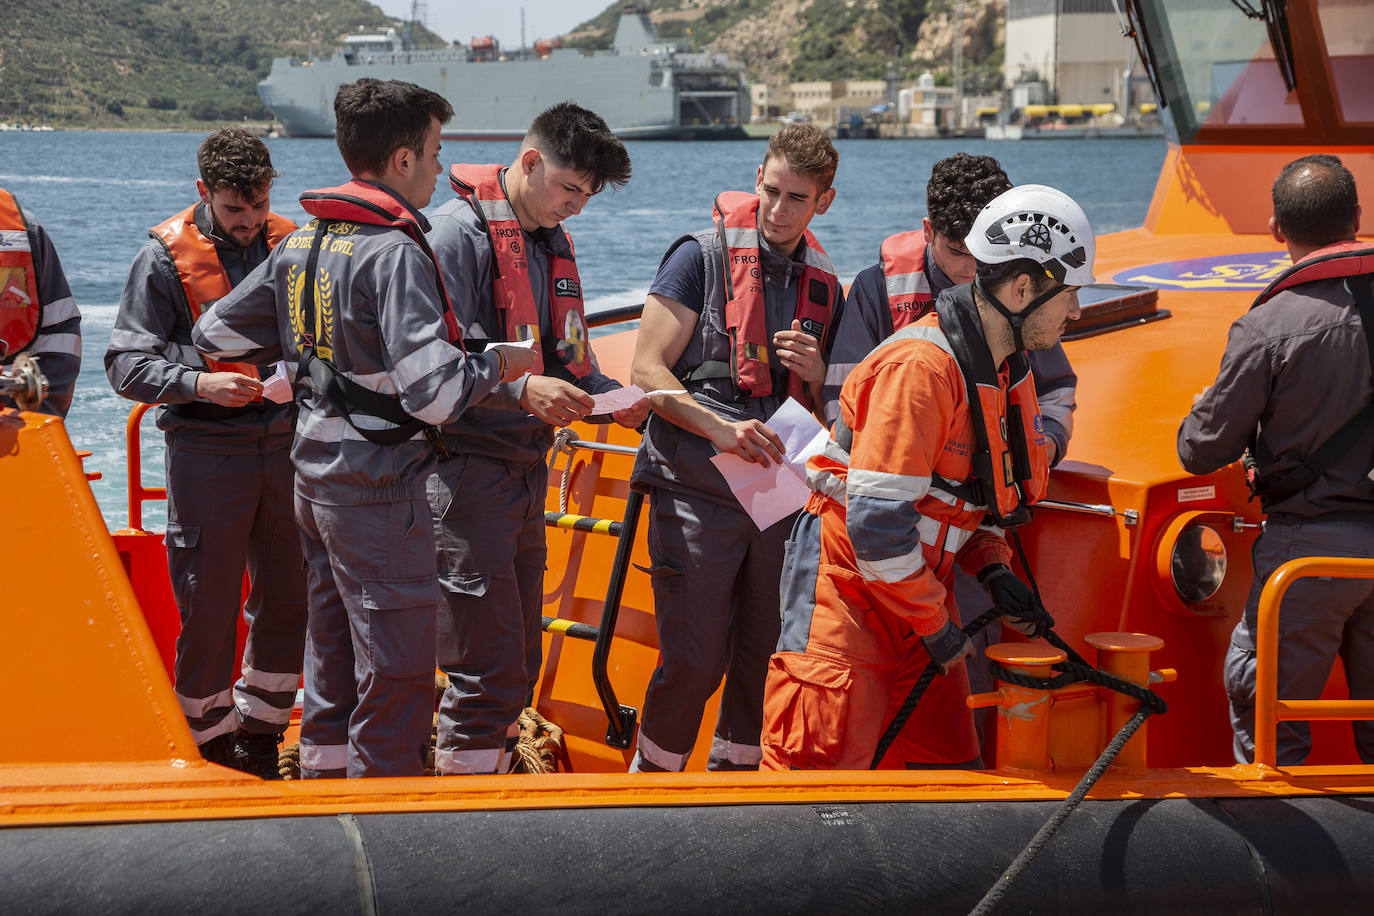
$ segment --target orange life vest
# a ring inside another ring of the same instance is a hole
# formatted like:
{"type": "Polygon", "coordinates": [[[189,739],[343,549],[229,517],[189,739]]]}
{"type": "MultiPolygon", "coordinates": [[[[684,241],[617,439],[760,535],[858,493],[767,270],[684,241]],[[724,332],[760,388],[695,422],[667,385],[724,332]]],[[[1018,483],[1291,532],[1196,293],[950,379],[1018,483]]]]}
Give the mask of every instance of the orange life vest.
{"type": "Polygon", "coordinates": [[[1251,308],[1258,306],[1279,292],[1299,285],[1324,279],[1342,278],[1374,273],[1374,247],[1365,242],[1353,240],[1333,244],[1314,251],[1285,271],[1258,295],[1251,308]]]}
{"type": "MultiPolygon", "coordinates": [[[[493,252],[493,297],[504,326],[506,341],[535,340],[533,373],[543,373],[543,349],[540,339],[540,318],[522,245],[523,231],[499,177],[504,165],[455,164],[451,167],[450,182],[455,191],[472,205],[485,227],[493,252]]],[[[549,297],[552,328],[559,341],[558,350],[568,371],[578,378],[585,378],[593,368],[580,281],[574,257],[566,258],[551,254],[549,260],[549,297]]],[[[563,232],[571,253],[572,243],[560,226],[558,231],[563,232]]]]}
{"type": "Polygon", "coordinates": [[[17,202],[9,192],[0,189],[0,359],[8,359],[28,347],[37,336],[42,323],[42,301],[38,288],[27,226],[17,202]]]}
{"type": "MultiPolygon", "coordinates": [[[[768,363],[769,344],[760,256],[761,239],[758,229],[759,196],[749,192],[723,192],[715,199],[713,219],[718,231],[725,263],[726,289],[725,317],[731,345],[732,374],[736,385],[746,396],[757,397],[772,394],[772,381],[768,363]]],[[[795,317],[801,321],[802,329],[820,341],[825,341],[838,281],[831,261],[808,228],[804,235],[805,264],[799,284],[795,317]]],[[[790,374],[788,394],[809,408],[813,405],[804,383],[794,374],[790,374]]]]}
{"type": "MultiPolygon", "coordinates": [[[[195,214],[202,203],[196,203],[150,230],[149,234],[163,243],[174,263],[181,283],[189,320],[194,325],[206,307],[229,293],[233,287],[217,253],[214,242],[203,234],[196,225],[195,214]]],[[[269,212],[265,227],[266,241],[270,251],[296,228],[295,222],[269,212]]],[[[222,362],[207,357],[205,361],[210,371],[235,372],[261,379],[258,367],[244,363],[222,362]]]]}
{"type": "Polygon", "coordinates": [[[381,187],[370,182],[354,179],[342,186],[303,192],[299,198],[302,208],[311,215],[323,220],[346,220],[371,225],[385,226],[402,231],[418,244],[424,253],[435,266],[435,282],[444,304],[444,319],[450,342],[462,348],[462,335],[434,255],[422,228],[415,218],[413,210],[381,187]]]}
{"type": "Polygon", "coordinates": [[[883,241],[880,250],[882,267],[894,331],[914,322],[929,312],[934,298],[924,262],[926,243],[924,230],[912,230],[890,236],[883,241]]]}

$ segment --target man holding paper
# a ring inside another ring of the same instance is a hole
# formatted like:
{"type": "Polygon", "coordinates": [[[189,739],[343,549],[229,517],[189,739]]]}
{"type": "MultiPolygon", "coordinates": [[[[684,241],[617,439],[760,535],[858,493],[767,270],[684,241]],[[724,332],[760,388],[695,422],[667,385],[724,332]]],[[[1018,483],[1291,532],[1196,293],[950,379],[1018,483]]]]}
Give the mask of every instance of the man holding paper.
{"type": "MultiPolygon", "coordinates": [[[[438,663],[451,680],[440,702],[435,764],[439,774],[505,773],[518,736],[517,718],[528,703],[541,666],[541,619],[546,548],[544,510],[548,479],[547,457],[555,427],[564,427],[593,413],[594,395],[620,388],[620,383],[601,374],[590,346],[572,243],[562,225],[608,184],[622,186],[632,173],[628,152],[599,116],[568,101],[547,109],[534,120],[511,166],[454,164],[449,181],[459,196],[436,209],[428,237],[469,347],[492,341],[524,342],[535,349],[533,373],[502,385],[440,431],[440,464],[427,486],[436,531],[442,596],[439,614],[438,663]]],[[[633,429],[648,417],[648,402],[640,395],[610,414],[615,421],[633,429]]]]}
{"type": "Polygon", "coordinates": [[[277,779],[277,744],[287,726],[301,673],[306,624],[306,579],[298,531],[293,514],[291,446],[297,411],[288,391],[282,404],[263,398],[263,379],[256,366],[202,358],[192,345],[192,328],[204,309],[239,285],[296,226],[269,210],[271,185],[276,176],[266,144],[239,128],[226,128],[208,135],[198,149],[198,202],[154,228],[129,271],[105,359],[107,376],[118,394],[144,403],[164,405],[156,421],[166,435],[167,530],[165,535],[172,589],[183,623],[176,645],[175,691],[205,759],[277,779]],[[244,570],[252,579],[252,590],[242,609],[250,623],[241,676],[235,681],[233,667],[244,570]]]}
{"type": "Polygon", "coordinates": [[[815,410],[833,329],[844,298],[830,261],[807,227],[832,204],[838,155],[824,132],[809,124],[788,125],[771,138],[753,193],[724,192],[715,199],[712,228],[678,239],[664,257],[645,304],[632,371],[634,383],[648,390],[686,390],[658,395],[631,481],[650,495],[648,539],[661,663],[648,684],[632,771],[682,770],[691,754],[706,701],[725,677],[724,695],[707,765],[711,769],[757,769],[765,667],[779,633],[778,586],[792,515],[759,531],[710,458],[730,456],[768,468],[783,461],[784,440],[765,422],[791,397],[815,410]]]}

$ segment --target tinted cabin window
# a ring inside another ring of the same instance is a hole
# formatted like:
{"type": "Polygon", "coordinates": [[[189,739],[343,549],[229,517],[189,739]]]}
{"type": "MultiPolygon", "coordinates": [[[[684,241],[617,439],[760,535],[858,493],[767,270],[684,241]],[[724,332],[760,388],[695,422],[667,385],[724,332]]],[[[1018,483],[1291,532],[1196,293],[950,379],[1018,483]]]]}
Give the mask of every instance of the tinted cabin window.
{"type": "Polygon", "coordinates": [[[1188,143],[1201,126],[1290,126],[1303,124],[1302,111],[1296,95],[1285,90],[1264,23],[1245,17],[1231,0],[1187,0],[1149,6],[1156,15],[1153,31],[1161,80],[1180,140],[1188,143]]]}
{"type": "Polygon", "coordinates": [[[1369,87],[1374,86],[1374,9],[1367,0],[1322,0],[1318,8],[1323,39],[1326,46],[1341,118],[1346,123],[1374,124],[1374,94],[1369,87]]]}

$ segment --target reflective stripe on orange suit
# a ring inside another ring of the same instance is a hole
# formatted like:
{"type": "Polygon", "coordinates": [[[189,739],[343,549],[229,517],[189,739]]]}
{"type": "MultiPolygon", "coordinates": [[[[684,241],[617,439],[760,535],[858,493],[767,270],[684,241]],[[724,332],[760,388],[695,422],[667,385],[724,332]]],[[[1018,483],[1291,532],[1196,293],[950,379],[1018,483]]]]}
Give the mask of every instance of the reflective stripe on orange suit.
{"type": "MultiPolygon", "coordinates": [[[[163,242],[176,266],[189,312],[190,323],[194,325],[206,307],[229,293],[232,286],[212,240],[206,237],[196,225],[195,214],[201,203],[196,203],[149,230],[149,234],[163,242]]],[[[298,227],[293,221],[269,212],[263,231],[270,251],[298,227]]],[[[209,371],[234,372],[261,379],[258,367],[252,364],[223,362],[205,357],[209,371]]]]}
{"type": "MultiPolygon", "coordinates": [[[[969,572],[1011,558],[1005,541],[994,531],[978,527],[984,512],[940,489],[932,475],[960,483],[969,476],[973,436],[969,400],[957,362],[941,346],[937,317],[932,315],[892,336],[855,370],[841,392],[841,419],[853,433],[852,452],[846,456],[834,433],[825,453],[812,459],[807,473],[814,492],[806,510],[820,518],[818,527],[802,517],[794,534],[815,540],[816,579],[811,595],[790,586],[806,566],[804,542],[790,545],[797,568],[784,574],[783,636],[770,664],[765,697],[763,745],[765,768],[867,768],[879,736],[928,660],[919,637],[937,632],[948,619],[959,620],[948,588],[955,556],[969,572]]],[[[908,762],[958,763],[978,756],[978,748],[970,714],[963,703],[968,681],[961,665],[953,674],[936,678],[893,748],[893,755],[908,762]]],[[[1034,404],[1033,384],[1027,378],[1018,387],[1017,402],[1034,404]]],[[[1032,417],[1026,426],[1031,451],[1045,448],[1032,417]]],[[[1005,397],[1006,379],[992,396],[1005,397]]]]}

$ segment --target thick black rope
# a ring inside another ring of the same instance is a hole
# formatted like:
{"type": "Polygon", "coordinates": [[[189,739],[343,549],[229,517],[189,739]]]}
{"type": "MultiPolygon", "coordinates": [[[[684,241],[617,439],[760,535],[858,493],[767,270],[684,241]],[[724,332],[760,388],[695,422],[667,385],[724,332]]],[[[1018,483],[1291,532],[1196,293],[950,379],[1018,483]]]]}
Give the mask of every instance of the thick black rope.
{"type": "MultiPolygon", "coordinates": [[[[1127,695],[1141,702],[1142,706],[1109,743],[1069,796],[994,884],[970,915],[985,916],[996,908],[1007,890],[1048,842],[1064,821],[1081,802],[1127,742],[1149,715],[1168,710],[1164,700],[1147,688],[1128,682],[1095,668],[1050,629],[1042,638],[1066,654],[1068,661],[1054,665],[1061,673],[1053,678],[1037,678],[1010,671],[994,662],[990,663],[995,678],[1029,688],[1053,689],[1080,681],[1087,681],[1127,695]]],[[[869,769],[876,769],[914,710],[924,692],[940,669],[933,661],[925,669],[879,741],[869,769]]],[[[1013,529],[1010,534],[1036,599],[1045,607],[1017,531],[1013,529]]],[[[1007,612],[996,605],[962,629],[971,638],[996,618],[1007,612]]]]}
{"type": "Polygon", "coordinates": [[[988,891],[976,907],[970,912],[970,916],[986,916],[994,911],[1009,888],[1054,835],[1062,824],[1083,800],[1126,743],[1154,710],[1143,705],[1122,728],[1079,782],[1073,791],[988,891]]]}
{"type": "MultiPolygon", "coordinates": [[[[896,713],[877,744],[869,769],[877,769],[880,762],[906,723],[927,688],[939,671],[939,667],[933,660],[926,667],[914,685],[900,709],[896,713]]],[[[971,638],[983,629],[992,621],[1005,613],[1001,608],[994,606],[962,629],[965,635],[971,638]]]]}

